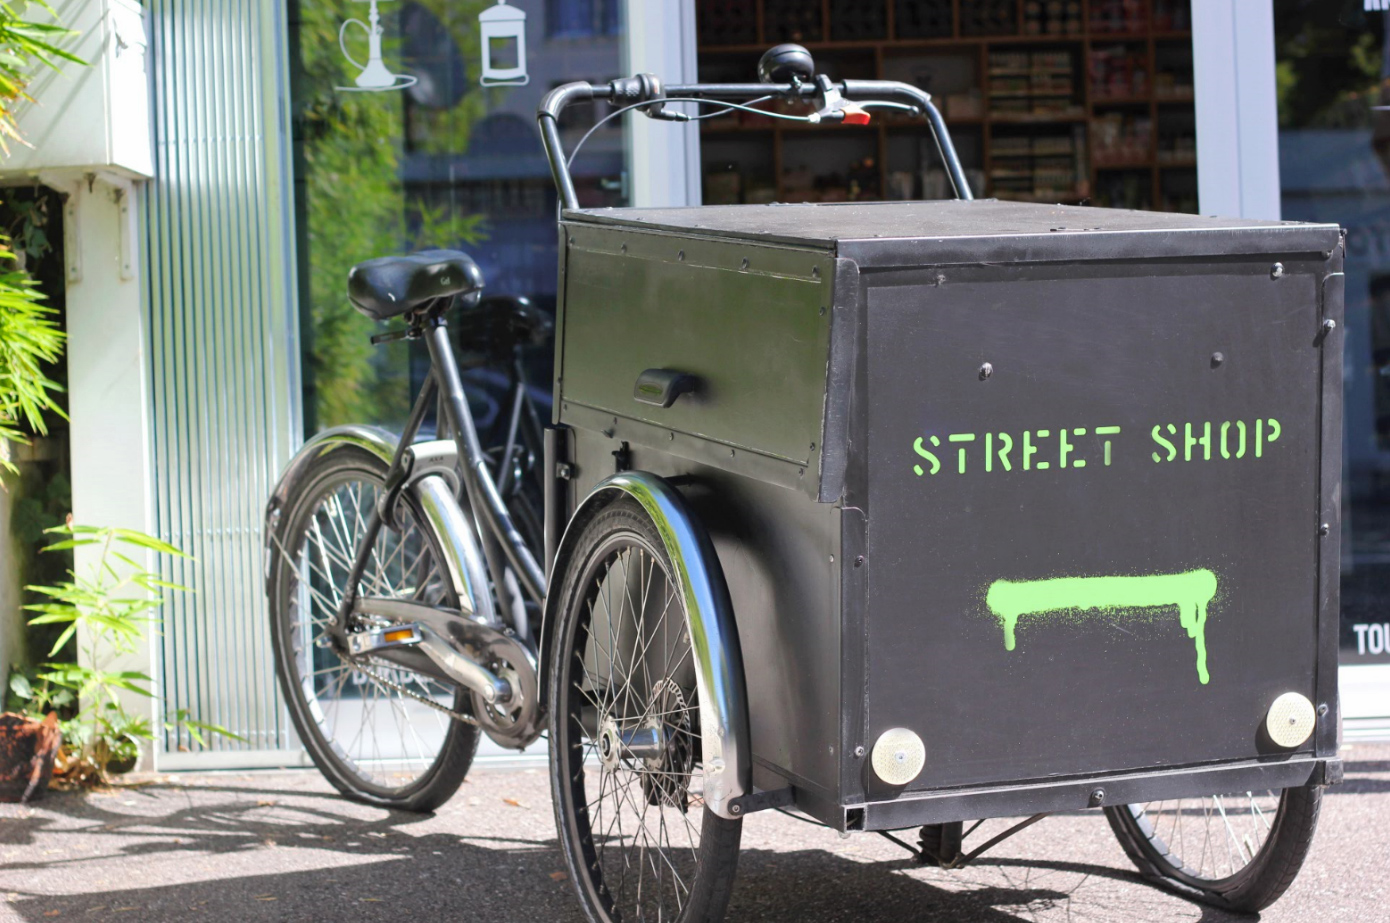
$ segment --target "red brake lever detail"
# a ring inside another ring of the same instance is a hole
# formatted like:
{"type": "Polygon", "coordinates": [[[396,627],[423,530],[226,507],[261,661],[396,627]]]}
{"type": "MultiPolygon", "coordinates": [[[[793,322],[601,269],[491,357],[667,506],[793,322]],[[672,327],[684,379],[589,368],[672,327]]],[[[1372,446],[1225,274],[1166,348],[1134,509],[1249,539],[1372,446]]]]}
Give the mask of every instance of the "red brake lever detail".
{"type": "Polygon", "coordinates": [[[840,108],[843,115],[843,121],[846,124],[859,125],[868,125],[871,117],[869,112],[851,103],[846,103],[840,108]]]}

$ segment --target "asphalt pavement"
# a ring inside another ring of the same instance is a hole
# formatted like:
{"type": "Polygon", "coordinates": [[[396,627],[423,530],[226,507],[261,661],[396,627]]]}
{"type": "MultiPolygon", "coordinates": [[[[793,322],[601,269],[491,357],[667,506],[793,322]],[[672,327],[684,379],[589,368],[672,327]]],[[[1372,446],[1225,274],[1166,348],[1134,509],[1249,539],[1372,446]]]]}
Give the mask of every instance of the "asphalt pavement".
{"type": "MultiPolygon", "coordinates": [[[[159,775],[103,793],[58,793],[30,806],[0,805],[0,921],[328,921],[578,923],[582,920],[563,870],[543,768],[480,768],[438,814],[421,816],[364,807],[341,799],[314,771],[159,775]]],[[[948,921],[952,923],[1007,923],[1011,921],[1222,921],[1243,919],[1164,893],[1137,878],[1098,812],[1049,817],[999,846],[977,865],[954,873],[917,866],[903,850],[875,835],[840,836],[791,817],[769,812],[747,818],[730,921],[777,923],[948,921]]],[[[1346,783],[1329,790],[1311,857],[1289,892],[1262,916],[1265,921],[1390,921],[1390,744],[1358,743],[1345,750],[1346,783]]],[[[1010,821],[994,819],[968,840],[1004,828],[1010,821]]]]}

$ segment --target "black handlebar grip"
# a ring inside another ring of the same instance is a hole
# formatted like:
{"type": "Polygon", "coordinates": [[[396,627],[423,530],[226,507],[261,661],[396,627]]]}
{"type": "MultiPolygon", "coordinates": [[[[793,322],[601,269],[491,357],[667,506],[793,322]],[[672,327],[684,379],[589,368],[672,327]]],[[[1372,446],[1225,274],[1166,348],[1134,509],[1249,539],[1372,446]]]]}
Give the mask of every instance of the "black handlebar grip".
{"type": "Polygon", "coordinates": [[[664,97],[661,81],[655,74],[643,73],[631,77],[614,79],[608,83],[612,93],[610,100],[614,105],[619,107],[639,103],[650,100],[658,100],[664,97]]]}

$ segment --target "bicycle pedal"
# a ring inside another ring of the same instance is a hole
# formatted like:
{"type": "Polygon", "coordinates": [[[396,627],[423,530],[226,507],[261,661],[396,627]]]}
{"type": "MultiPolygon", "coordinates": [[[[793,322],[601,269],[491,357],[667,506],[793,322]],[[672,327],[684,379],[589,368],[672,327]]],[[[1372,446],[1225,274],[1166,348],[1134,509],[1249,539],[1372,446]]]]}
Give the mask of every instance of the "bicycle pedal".
{"type": "Polygon", "coordinates": [[[418,645],[424,637],[416,625],[399,625],[382,628],[376,628],[351,634],[347,638],[350,653],[356,657],[382,650],[418,645]]]}

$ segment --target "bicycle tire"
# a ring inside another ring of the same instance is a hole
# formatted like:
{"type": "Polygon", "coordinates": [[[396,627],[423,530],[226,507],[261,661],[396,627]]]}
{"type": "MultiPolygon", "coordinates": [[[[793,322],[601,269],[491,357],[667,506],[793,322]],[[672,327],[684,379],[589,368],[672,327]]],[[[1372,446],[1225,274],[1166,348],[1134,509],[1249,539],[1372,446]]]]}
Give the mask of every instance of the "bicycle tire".
{"type": "MultiPolygon", "coordinates": [[[[357,681],[355,669],[330,649],[317,644],[322,635],[314,615],[340,597],[347,567],[358,546],[345,532],[361,527],[389,466],[373,453],[350,447],[320,455],[308,463],[298,493],[288,497],[274,536],[269,573],[271,638],[277,678],[296,732],[319,771],[341,794],[363,803],[416,812],[433,811],[455,793],[471,766],[480,735],[478,727],[448,717],[415,699],[369,679],[357,681]],[[316,529],[315,545],[324,541],[325,517],[331,539],[339,546],[330,551],[320,543],[317,568],[308,533],[316,529]],[[384,688],[395,733],[395,753],[390,729],[375,709],[384,688]],[[342,510],[342,521],[334,523],[324,504],[342,510]],[[370,725],[372,755],[368,756],[365,736],[370,725]],[[348,682],[360,687],[354,699],[348,682]],[[354,708],[361,718],[353,724],[354,708]]],[[[414,534],[423,558],[442,559],[433,533],[414,524],[426,522],[407,494],[402,499],[403,531],[381,530],[377,543],[398,541],[402,562],[408,555],[414,534]]],[[[460,714],[471,708],[468,692],[395,666],[371,670],[395,669],[394,681],[460,714]]],[[[457,605],[445,580],[429,581],[428,562],[417,573],[400,573],[423,587],[435,586],[442,605],[457,605]]],[[[391,582],[392,554],[377,574],[365,574],[359,591],[377,596],[391,582]]]]}
{"type": "Polygon", "coordinates": [[[722,818],[704,809],[700,794],[698,708],[690,656],[682,596],[672,590],[672,567],[654,523],[637,504],[621,499],[585,524],[563,578],[549,682],[552,793],[561,845],[575,891],[590,923],[638,919],[667,919],[675,923],[718,923],[725,917],[737,866],[742,821],[722,818]],[[648,754],[626,756],[611,742],[648,731],[652,740],[648,754]],[[636,625],[626,619],[621,598],[615,615],[611,600],[622,564],[621,584],[636,625]],[[632,851],[640,843],[643,849],[635,883],[629,883],[632,851]],[[597,799],[590,795],[591,756],[599,758],[597,799]],[[662,613],[648,628],[647,616],[656,594],[663,598],[662,613]],[[623,641],[605,643],[600,636],[616,630],[623,641]],[[631,634],[632,659],[623,666],[628,643],[625,631],[631,634]],[[600,624],[599,603],[606,593],[608,598],[600,624]],[[636,556],[637,600],[632,596],[636,556]],[[660,822],[647,817],[654,807],[660,822]],[[622,855],[609,854],[616,844],[622,855]]]}
{"type": "Polygon", "coordinates": [[[1316,828],[1321,802],[1321,787],[1310,785],[1266,793],[1237,793],[1230,807],[1239,807],[1242,800],[1257,808],[1259,800],[1278,799],[1272,821],[1260,818],[1267,811],[1242,809],[1234,825],[1231,821],[1232,812],[1222,801],[1233,796],[1209,796],[1199,799],[1141,805],[1124,805],[1105,809],[1107,818],[1122,848],[1145,878],[1200,902],[1243,913],[1257,913],[1279,899],[1293,881],[1306,858],[1316,828]],[[1219,857],[1210,864],[1206,845],[1195,858],[1195,843],[1180,826],[1185,816],[1195,816],[1200,809],[1207,835],[1218,816],[1228,856],[1234,844],[1244,864],[1223,869],[1219,857]],[[1169,815],[1175,816],[1167,838],[1161,832],[1169,815]],[[1265,827],[1263,839],[1258,837],[1258,828],[1265,827]],[[1247,828],[1257,831],[1255,840],[1247,828]],[[1208,801],[1218,809],[1214,815],[1208,801]],[[1162,806],[1176,805],[1165,811],[1162,806]]]}

